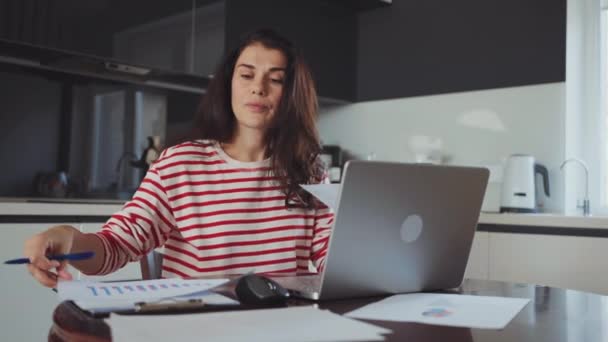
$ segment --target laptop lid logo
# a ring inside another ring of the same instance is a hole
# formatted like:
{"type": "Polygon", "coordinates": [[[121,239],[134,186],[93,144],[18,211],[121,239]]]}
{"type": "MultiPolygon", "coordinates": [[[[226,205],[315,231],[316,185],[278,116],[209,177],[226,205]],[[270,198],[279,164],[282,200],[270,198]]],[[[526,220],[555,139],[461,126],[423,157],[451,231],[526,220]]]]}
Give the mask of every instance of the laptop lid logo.
{"type": "Polygon", "coordinates": [[[423,226],[423,219],[418,215],[414,214],[408,216],[404,221],[401,227],[400,234],[401,232],[401,238],[404,242],[408,243],[412,243],[418,239],[422,232],[423,226]]]}

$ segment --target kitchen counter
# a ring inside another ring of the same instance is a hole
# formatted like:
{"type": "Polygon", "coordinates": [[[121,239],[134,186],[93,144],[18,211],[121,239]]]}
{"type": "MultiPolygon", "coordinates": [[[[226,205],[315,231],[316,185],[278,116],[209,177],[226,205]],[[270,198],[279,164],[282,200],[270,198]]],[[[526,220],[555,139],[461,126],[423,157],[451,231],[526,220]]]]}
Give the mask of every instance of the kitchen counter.
{"type": "Polygon", "coordinates": [[[0,199],[0,217],[5,216],[38,216],[42,217],[55,216],[108,217],[120,210],[125,201],[119,200],[83,199],[52,199],[30,198],[12,198],[4,197],[0,199]]]}
{"type": "MultiPolygon", "coordinates": [[[[51,199],[29,198],[16,198],[0,197],[0,216],[38,216],[42,217],[57,216],[70,216],[107,218],[122,208],[124,201],[120,200],[76,199],[51,199]]],[[[608,229],[608,216],[569,216],[561,214],[523,214],[501,213],[481,212],[478,223],[483,227],[512,227],[524,229],[526,227],[549,227],[569,229],[608,229]]]]}
{"type": "Polygon", "coordinates": [[[478,232],[500,233],[511,234],[544,235],[580,237],[608,238],[608,217],[604,216],[572,216],[560,214],[512,214],[488,213],[482,212],[479,219],[479,223],[477,227],[478,232]]]}
{"type": "Polygon", "coordinates": [[[608,229],[608,216],[574,216],[559,214],[542,213],[536,214],[491,213],[482,212],[479,219],[479,224],[502,225],[532,226],[575,228],[608,229]]]}

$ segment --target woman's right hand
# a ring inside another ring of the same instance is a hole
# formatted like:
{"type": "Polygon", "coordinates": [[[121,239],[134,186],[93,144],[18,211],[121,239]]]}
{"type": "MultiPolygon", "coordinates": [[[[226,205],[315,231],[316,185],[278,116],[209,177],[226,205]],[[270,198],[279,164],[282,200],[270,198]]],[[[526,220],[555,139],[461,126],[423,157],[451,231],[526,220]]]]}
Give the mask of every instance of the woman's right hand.
{"type": "Polygon", "coordinates": [[[24,256],[30,258],[30,264],[28,264],[28,269],[31,275],[44,286],[51,287],[56,287],[58,279],[72,280],[72,276],[66,269],[67,265],[66,261],[61,262],[54,260],[49,260],[46,255],[64,254],[70,252],[72,248],[74,237],[78,232],[76,228],[69,226],[55,226],[41,233],[35,235],[26,240],[24,247],[24,256]]]}

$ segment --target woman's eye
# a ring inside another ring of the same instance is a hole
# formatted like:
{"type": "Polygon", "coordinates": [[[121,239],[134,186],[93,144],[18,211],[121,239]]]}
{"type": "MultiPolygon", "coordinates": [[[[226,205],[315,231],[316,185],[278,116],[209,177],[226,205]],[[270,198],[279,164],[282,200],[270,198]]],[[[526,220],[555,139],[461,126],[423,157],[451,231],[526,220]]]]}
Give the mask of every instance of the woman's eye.
{"type": "Polygon", "coordinates": [[[283,79],[271,79],[272,82],[275,83],[279,84],[283,84],[283,79]]]}
{"type": "Polygon", "coordinates": [[[245,79],[249,79],[253,78],[253,76],[248,74],[241,74],[241,77],[245,79]]]}

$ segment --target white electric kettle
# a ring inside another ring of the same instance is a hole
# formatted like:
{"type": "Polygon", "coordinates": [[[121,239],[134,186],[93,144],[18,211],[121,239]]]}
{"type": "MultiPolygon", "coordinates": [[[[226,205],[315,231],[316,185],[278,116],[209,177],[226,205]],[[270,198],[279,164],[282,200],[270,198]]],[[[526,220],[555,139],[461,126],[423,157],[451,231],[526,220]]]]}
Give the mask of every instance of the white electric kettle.
{"type": "Polygon", "coordinates": [[[546,167],[540,164],[536,163],[533,156],[520,154],[515,154],[508,157],[504,170],[501,197],[501,203],[500,212],[509,212],[530,213],[537,212],[536,189],[535,175],[539,173],[543,178],[544,191],[547,197],[550,193],[549,186],[548,171],[546,167]]]}

